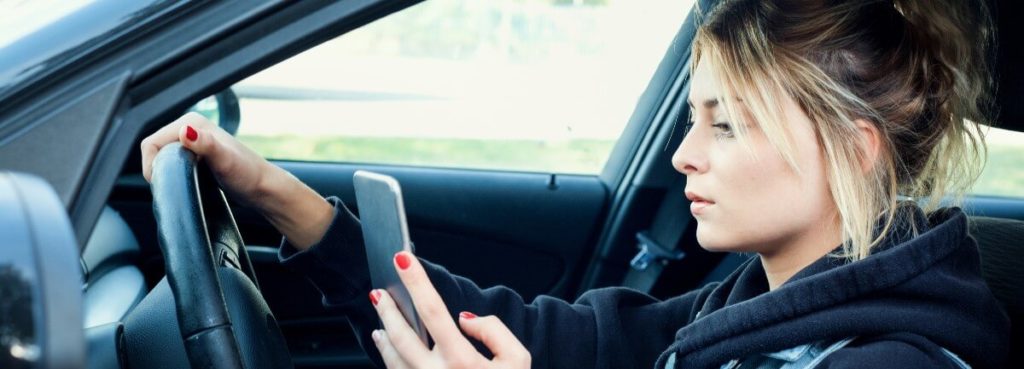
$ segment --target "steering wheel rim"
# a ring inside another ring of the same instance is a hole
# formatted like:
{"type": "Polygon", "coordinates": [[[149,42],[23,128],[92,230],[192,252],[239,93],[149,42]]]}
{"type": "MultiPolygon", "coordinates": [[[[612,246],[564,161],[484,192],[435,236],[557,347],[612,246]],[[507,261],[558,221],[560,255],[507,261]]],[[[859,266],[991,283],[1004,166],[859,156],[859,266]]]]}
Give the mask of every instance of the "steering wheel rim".
{"type": "Polygon", "coordinates": [[[238,229],[226,200],[211,172],[194,154],[179,143],[172,143],[161,149],[154,160],[152,181],[153,209],[156,220],[159,244],[165,260],[166,275],[174,300],[178,324],[191,368],[219,368],[240,369],[244,368],[238,340],[233,328],[218,271],[218,267],[228,267],[240,270],[255,286],[257,282],[238,229]]]}

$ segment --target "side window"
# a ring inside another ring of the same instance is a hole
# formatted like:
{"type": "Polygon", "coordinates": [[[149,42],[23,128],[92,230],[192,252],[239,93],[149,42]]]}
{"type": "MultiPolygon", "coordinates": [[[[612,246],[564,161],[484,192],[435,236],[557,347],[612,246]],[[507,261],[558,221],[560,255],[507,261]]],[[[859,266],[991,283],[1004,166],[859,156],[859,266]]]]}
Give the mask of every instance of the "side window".
{"type": "Polygon", "coordinates": [[[318,46],[234,85],[242,115],[237,137],[267,158],[285,160],[374,163],[442,167],[590,174],[599,173],[638,100],[691,7],[694,0],[428,0],[318,46]]]}
{"type": "Polygon", "coordinates": [[[1024,198],[1024,132],[1018,132],[995,128],[989,128],[986,137],[988,153],[987,163],[979,179],[971,192],[975,195],[983,195],[1024,198]]]}

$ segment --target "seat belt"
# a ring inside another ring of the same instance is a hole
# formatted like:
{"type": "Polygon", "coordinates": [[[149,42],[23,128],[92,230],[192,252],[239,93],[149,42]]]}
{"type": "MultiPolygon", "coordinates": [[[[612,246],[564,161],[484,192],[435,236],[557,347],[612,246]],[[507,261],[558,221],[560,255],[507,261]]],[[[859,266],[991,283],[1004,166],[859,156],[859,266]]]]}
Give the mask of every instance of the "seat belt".
{"type": "Polygon", "coordinates": [[[677,261],[685,258],[685,253],[678,249],[679,242],[691,219],[687,214],[690,201],[684,197],[685,177],[680,176],[669,188],[648,230],[641,231],[636,234],[638,251],[630,262],[630,268],[624,279],[623,286],[649,293],[669,261],[677,261]]]}

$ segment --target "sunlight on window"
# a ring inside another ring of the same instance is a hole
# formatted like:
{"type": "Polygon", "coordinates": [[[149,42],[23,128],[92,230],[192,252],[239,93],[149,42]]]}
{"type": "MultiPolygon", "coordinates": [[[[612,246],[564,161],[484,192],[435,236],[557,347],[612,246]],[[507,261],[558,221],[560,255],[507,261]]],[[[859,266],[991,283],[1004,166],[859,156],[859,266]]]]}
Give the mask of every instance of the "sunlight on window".
{"type": "Polygon", "coordinates": [[[533,0],[431,0],[392,15],[316,47],[236,84],[243,116],[238,136],[265,156],[280,159],[359,162],[577,173],[599,173],[641,95],[690,9],[693,0],[533,0]]]}
{"type": "Polygon", "coordinates": [[[1024,198],[1024,132],[1019,132],[992,128],[987,131],[986,138],[988,149],[988,157],[986,165],[979,179],[971,192],[976,195],[988,195],[1024,198]]]}

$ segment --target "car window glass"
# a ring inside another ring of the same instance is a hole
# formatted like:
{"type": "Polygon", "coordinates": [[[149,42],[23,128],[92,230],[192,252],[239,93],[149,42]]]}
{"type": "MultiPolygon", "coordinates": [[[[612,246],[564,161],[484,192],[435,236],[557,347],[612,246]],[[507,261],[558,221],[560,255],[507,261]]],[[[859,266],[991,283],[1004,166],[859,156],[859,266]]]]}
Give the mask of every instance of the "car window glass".
{"type": "Polygon", "coordinates": [[[430,0],[399,12],[313,48],[234,85],[242,115],[237,137],[265,157],[284,160],[351,162],[587,174],[599,173],[641,95],[690,9],[694,0],[430,0]]]}
{"type": "Polygon", "coordinates": [[[1024,132],[1019,132],[995,128],[989,128],[986,135],[987,151],[988,155],[986,165],[980,177],[973,188],[972,194],[1024,198],[1024,132]]]}
{"type": "Polygon", "coordinates": [[[89,4],[93,0],[36,0],[26,1],[9,0],[0,2],[0,49],[25,35],[33,32],[89,4]]]}

